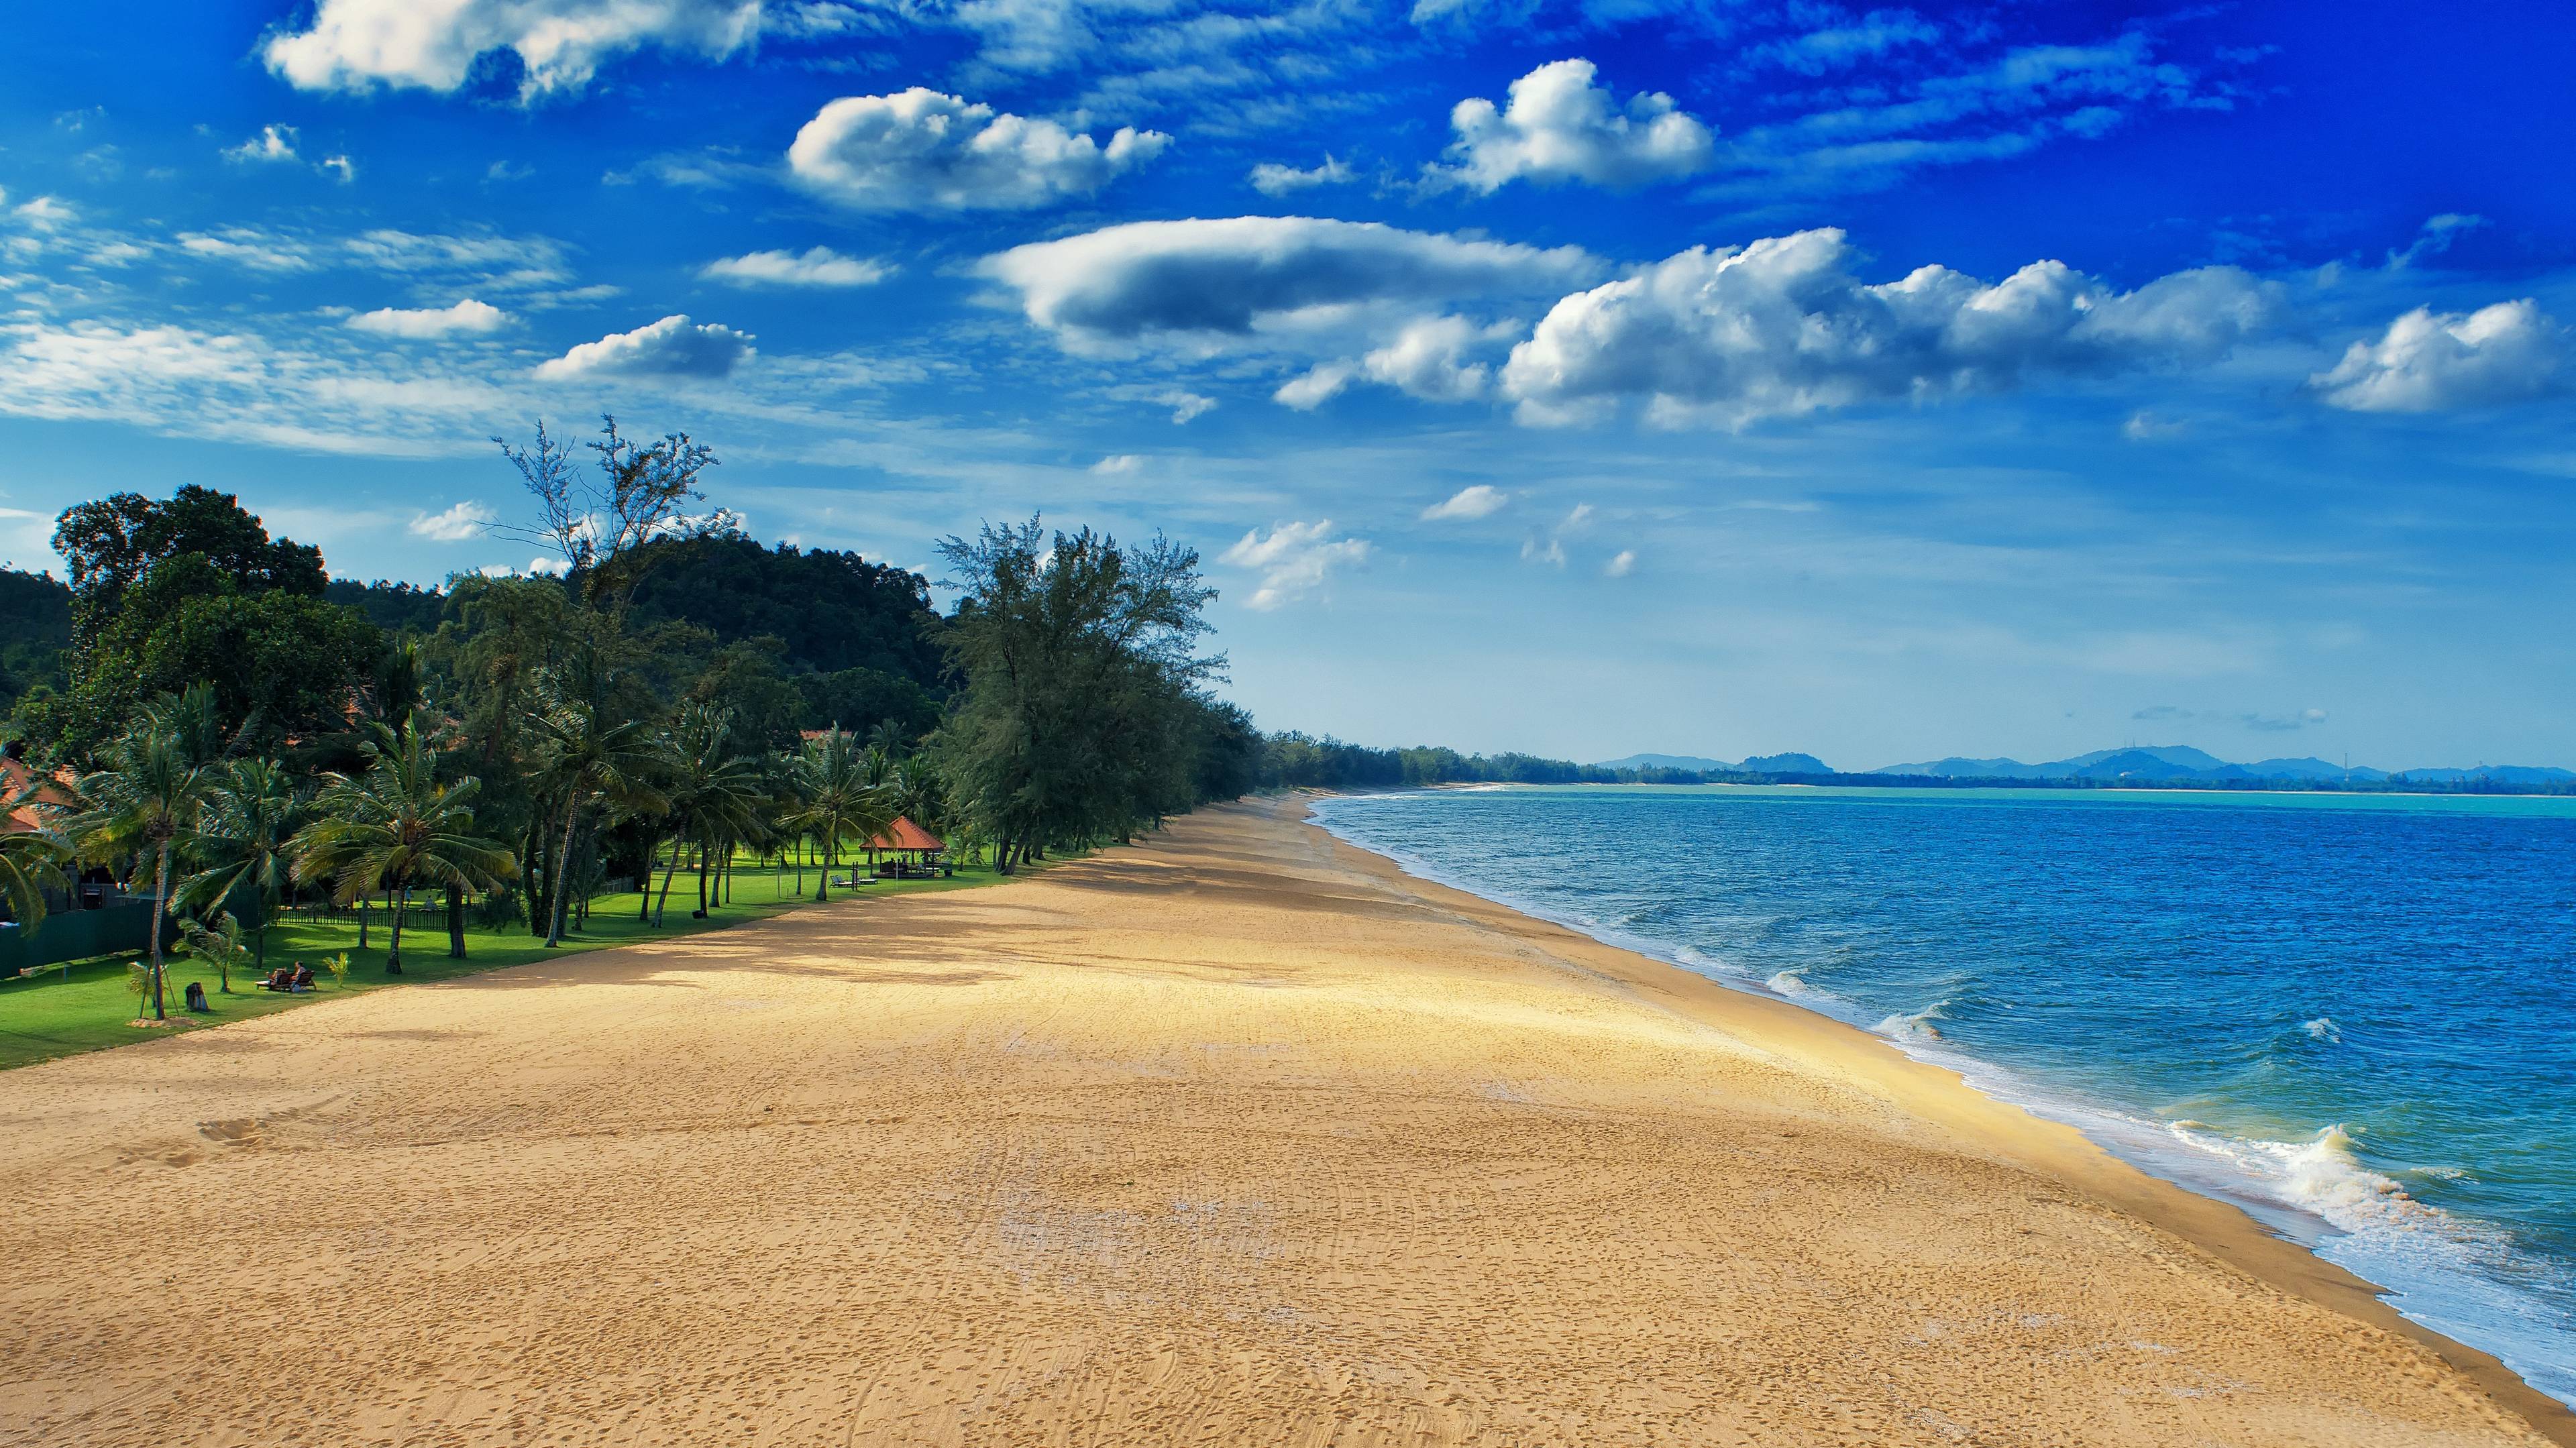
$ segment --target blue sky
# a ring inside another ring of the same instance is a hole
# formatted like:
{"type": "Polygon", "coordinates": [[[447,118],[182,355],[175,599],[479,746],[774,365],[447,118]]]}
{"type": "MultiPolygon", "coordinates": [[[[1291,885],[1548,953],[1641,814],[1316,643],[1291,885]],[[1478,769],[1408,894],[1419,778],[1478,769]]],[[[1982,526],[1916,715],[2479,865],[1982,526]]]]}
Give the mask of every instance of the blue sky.
{"type": "Polygon", "coordinates": [[[1186,0],[442,0],[47,7],[10,18],[0,92],[0,558],[42,567],[53,513],[106,490],[223,486],[348,575],[420,580],[531,561],[481,525],[522,511],[490,437],[615,412],[631,430],[690,429],[719,449],[711,491],[757,534],[926,567],[933,538],[1027,512],[1187,540],[1208,558],[1237,696],[1268,726],[1593,758],[1647,749],[1725,756],[1803,748],[1849,768],[1956,753],[2047,758],[2125,741],[2192,743],[2233,759],[2312,753],[2387,766],[2573,761],[2576,189],[2567,186],[2576,31],[2553,7],[2008,5],[1913,8],[1663,0],[1225,5],[1186,0]]]}

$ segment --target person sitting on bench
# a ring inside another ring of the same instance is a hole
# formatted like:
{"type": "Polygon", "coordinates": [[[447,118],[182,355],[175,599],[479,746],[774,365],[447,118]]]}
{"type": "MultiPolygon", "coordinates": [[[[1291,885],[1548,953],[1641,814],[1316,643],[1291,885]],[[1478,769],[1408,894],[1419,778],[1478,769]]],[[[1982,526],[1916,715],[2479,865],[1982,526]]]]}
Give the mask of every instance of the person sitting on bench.
{"type": "Polygon", "coordinates": [[[294,970],[286,966],[281,966],[264,981],[262,988],[273,991],[287,991],[292,989],[294,970]]]}
{"type": "Polygon", "coordinates": [[[316,978],[312,968],[299,962],[290,984],[290,988],[295,991],[310,991],[316,989],[316,978]]]}

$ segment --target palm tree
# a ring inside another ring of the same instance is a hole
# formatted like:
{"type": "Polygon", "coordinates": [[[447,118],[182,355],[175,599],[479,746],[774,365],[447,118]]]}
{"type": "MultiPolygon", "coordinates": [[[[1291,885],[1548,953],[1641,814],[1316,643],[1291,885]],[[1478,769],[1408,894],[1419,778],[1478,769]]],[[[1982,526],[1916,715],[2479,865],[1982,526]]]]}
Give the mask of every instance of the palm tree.
{"type": "Polygon", "coordinates": [[[942,790],[936,773],[927,760],[917,757],[906,757],[897,764],[890,786],[894,803],[901,814],[926,828],[937,830],[943,826],[945,810],[942,790]]]}
{"type": "MultiPolygon", "coordinates": [[[[265,974],[265,938],[292,876],[293,838],[307,807],[307,791],[281,764],[265,760],[238,760],[220,768],[211,787],[205,819],[192,844],[201,869],[180,884],[173,903],[180,909],[203,918],[220,909],[238,890],[248,888],[258,893],[259,915],[254,935],[259,970],[265,974]]],[[[229,992],[228,975],[221,988],[229,992]]]]}
{"type": "MultiPolygon", "coordinates": [[[[685,842],[697,845],[700,904],[695,916],[706,915],[709,862],[718,848],[756,832],[766,803],[760,760],[735,751],[732,712],[699,702],[686,707],[662,745],[669,765],[668,797],[675,825],[670,834],[674,853],[663,878],[661,894],[665,902],[685,842]]],[[[661,913],[657,906],[649,913],[658,925],[661,913]]]]}
{"type": "Polygon", "coordinates": [[[151,967],[150,992],[155,1020],[166,1020],[161,922],[169,907],[173,854],[192,841],[217,777],[208,750],[220,741],[211,728],[210,692],[197,685],[178,698],[147,709],[144,716],[106,749],[104,767],[83,777],[75,788],[83,806],[64,822],[63,830],[84,857],[102,863],[129,858],[152,865],[154,883],[149,946],[151,967]]]}
{"type": "Polygon", "coordinates": [[[883,749],[889,756],[900,759],[909,753],[909,741],[905,730],[895,719],[884,719],[874,726],[865,738],[870,749],[883,749]]]}
{"type": "Polygon", "coordinates": [[[477,833],[471,805],[480,785],[472,777],[444,785],[436,779],[438,757],[418,722],[399,734],[385,724],[370,725],[374,737],[361,746],[370,763],[362,776],[331,775],[315,806],[321,817],[294,837],[295,873],[298,880],[330,879],[336,898],[345,901],[384,890],[393,905],[386,973],[400,975],[401,932],[410,891],[418,884],[460,889],[486,888],[516,872],[516,862],[504,844],[477,833]]]}
{"type": "MultiPolygon", "coordinates": [[[[70,888],[62,868],[72,857],[72,849],[52,832],[32,829],[0,832],[0,901],[5,901],[21,930],[32,930],[47,914],[44,888],[70,888]]],[[[0,803],[0,829],[5,829],[8,817],[35,806],[41,781],[32,775],[24,786],[0,803]]]]}
{"type": "Polygon", "coordinates": [[[826,856],[814,899],[826,900],[830,874],[840,841],[852,837],[871,838],[891,825],[895,814],[884,792],[865,782],[865,760],[854,738],[834,727],[826,735],[808,742],[800,768],[804,807],[794,819],[797,827],[823,844],[826,856]]]}
{"type": "Polygon", "coordinates": [[[215,914],[213,929],[193,919],[182,917],[180,923],[189,951],[202,959],[214,962],[218,966],[220,990],[229,994],[229,971],[250,952],[241,943],[242,930],[237,919],[228,910],[215,914]]]}
{"type": "Polygon", "coordinates": [[[533,740],[532,772],[541,789],[564,802],[564,829],[554,874],[546,948],[560,945],[566,917],[574,842],[586,817],[607,808],[636,816],[667,812],[671,802],[660,786],[669,765],[643,720],[608,720],[598,706],[560,698],[543,705],[530,717],[533,740]]]}

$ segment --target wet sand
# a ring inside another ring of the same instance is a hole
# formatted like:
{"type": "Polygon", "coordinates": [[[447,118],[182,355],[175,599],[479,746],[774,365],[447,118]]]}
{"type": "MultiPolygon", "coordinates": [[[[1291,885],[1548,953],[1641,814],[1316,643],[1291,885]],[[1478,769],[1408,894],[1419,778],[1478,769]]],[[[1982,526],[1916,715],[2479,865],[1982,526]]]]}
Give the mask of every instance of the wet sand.
{"type": "Polygon", "coordinates": [[[0,1288],[0,1443],[311,1444],[2576,1444],[2568,1415],[2481,1356],[2408,1327],[2345,1273],[1863,1034],[1407,877],[1299,822],[1294,803],[1206,811],[1152,841],[987,890],[833,904],[722,932],[343,1001],[0,1075],[0,1189],[16,1238],[0,1288]]]}

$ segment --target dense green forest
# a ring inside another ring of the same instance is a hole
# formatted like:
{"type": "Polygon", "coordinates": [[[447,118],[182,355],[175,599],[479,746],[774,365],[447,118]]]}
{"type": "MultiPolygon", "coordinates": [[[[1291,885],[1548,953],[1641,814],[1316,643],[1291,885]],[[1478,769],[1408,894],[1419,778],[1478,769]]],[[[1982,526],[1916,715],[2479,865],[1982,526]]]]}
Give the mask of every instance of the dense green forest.
{"type": "Polygon", "coordinates": [[[60,686],[60,655],[71,639],[71,593],[64,584],[44,574],[0,569],[0,714],[12,709],[19,698],[37,685],[60,686]]]}
{"type": "MultiPolygon", "coordinates": [[[[185,485],[163,499],[123,493],[66,509],[53,538],[69,582],[11,573],[0,590],[18,644],[7,656],[9,750],[45,770],[5,805],[44,818],[40,831],[0,834],[0,906],[34,926],[74,871],[103,871],[179,916],[193,943],[241,930],[224,903],[315,895],[398,907],[418,893],[444,902],[450,954],[462,954],[468,911],[487,927],[515,920],[551,945],[576,930],[602,883],[664,873],[656,920],[684,863],[705,900],[739,858],[810,847],[826,867],[907,817],[1002,871],[1051,852],[1124,840],[1200,803],[1252,790],[1263,745],[1245,715],[1213,696],[1223,660],[1201,650],[1211,598],[1191,549],[1014,523],[940,546],[958,602],[941,617],[924,576],[841,552],[765,546],[729,529],[698,487],[714,453],[683,434],[641,441],[611,424],[578,448],[547,434],[506,452],[561,574],[453,577],[445,590],[329,578],[319,550],[273,534],[231,494],[185,485]]],[[[148,994],[161,1009],[157,935],[148,994]]]]}

